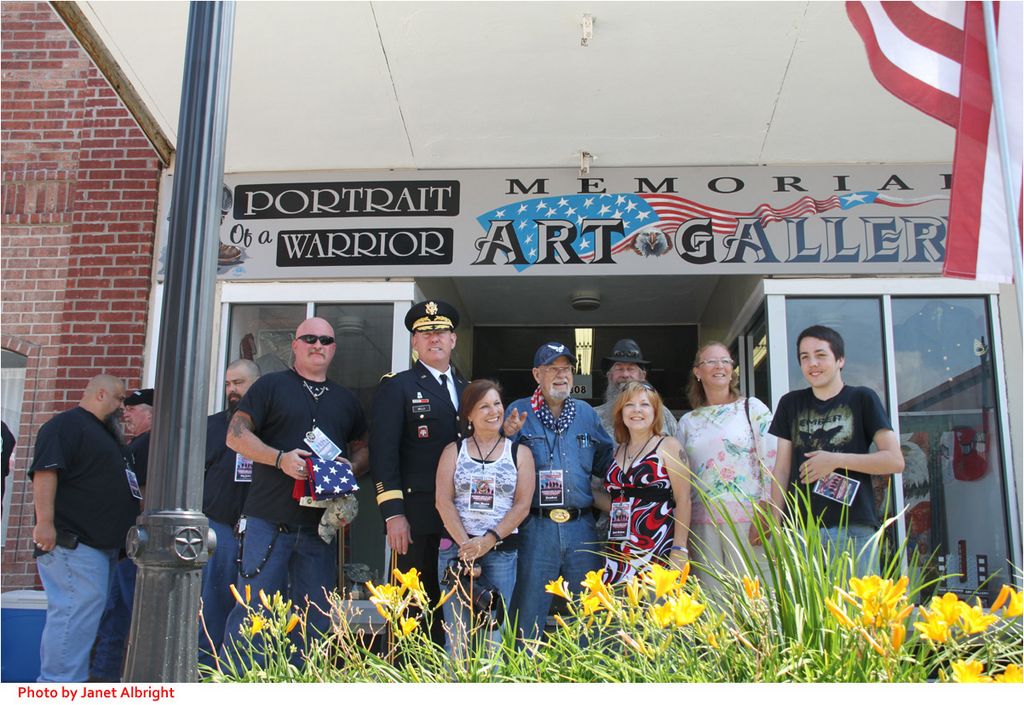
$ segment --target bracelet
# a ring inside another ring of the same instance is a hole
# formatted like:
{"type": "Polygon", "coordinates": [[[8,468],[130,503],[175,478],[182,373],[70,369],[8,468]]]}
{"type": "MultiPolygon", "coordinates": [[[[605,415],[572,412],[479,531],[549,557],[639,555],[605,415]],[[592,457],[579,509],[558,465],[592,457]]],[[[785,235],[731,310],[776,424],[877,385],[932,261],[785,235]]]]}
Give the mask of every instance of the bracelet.
{"type": "Polygon", "coordinates": [[[670,552],[673,551],[680,551],[687,554],[689,553],[687,548],[686,547],[677,545],[674,545],[670,547],[670,552]]]}
{"type": "Polygon", "coordinates": [[[277,469],[281,469],[280,464],[280,460],[283,454],[283,450],[279,450],[275,461],[275,468],[277,469]]]}
{"type": "Polygon", "coordinates": [[[503,540],[500,536],[495,530],[491,529],[487,529],[484,534],[489,534],[493,536],[496,542],[495,547],[501,544],[503,540]]]}

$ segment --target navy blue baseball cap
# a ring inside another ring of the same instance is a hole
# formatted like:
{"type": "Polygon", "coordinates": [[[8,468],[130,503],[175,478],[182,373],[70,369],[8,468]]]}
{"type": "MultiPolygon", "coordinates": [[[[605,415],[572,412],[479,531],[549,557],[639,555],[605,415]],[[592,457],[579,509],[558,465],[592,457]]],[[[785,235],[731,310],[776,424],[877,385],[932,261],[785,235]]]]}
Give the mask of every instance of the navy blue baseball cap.
{"type": "Polygon", "coordinates": [[[575,364],[577,359],[570,349],[563,344],[556,342],[549,342],[540,346],[536,352],[534,358],[534,367],[539,367],[544,365],[548,365],[559,357],[565,357],[569,359],[571,363],[575,364]]]}
{"type": "Polygon", "coordinates": [[[126,398],[123,405],[128,406],[141,405],[143,404],[153,406],[154,400],[154,389],[150,388],[132,391],[126,398]]]}

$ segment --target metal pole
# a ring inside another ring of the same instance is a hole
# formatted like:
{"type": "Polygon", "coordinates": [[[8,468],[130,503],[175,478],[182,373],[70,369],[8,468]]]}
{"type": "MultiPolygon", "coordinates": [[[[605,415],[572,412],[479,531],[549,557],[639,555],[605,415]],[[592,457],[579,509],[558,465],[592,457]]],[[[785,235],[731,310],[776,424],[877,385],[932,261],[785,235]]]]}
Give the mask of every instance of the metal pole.
{"type": "Polygon", "coordinates": [[[177,161],[171,203],[161,330],[158,347],[155,408],[145,510],[129,534],[126,548],[139,567],[124,678],[126,682],[193,682],[197,681],[198,614],[202,567],[215,543],[201,508],[206,423],[220,201],[223,179],[234,6],[232,2],[191,2],[179,119],[177,161]]]}
{"type": "Polygon", "coordinates": [[[1022,303],[1022,256],[1019,231],[1017,221],[1017,212],[1016,196],[1011,186],[1010,159],[998,54],[994,12],[991,0],[986,0],[982,3],[993,104],[992,108],[995,121],[999,147],[1001,170],[1007,214],[1008,229],[1007,233],[1010,240],[1014,271],[1014,286],[1016,297],[1016,304],[1020,329],[1024,331],[1024,309],[1022,303]]]}

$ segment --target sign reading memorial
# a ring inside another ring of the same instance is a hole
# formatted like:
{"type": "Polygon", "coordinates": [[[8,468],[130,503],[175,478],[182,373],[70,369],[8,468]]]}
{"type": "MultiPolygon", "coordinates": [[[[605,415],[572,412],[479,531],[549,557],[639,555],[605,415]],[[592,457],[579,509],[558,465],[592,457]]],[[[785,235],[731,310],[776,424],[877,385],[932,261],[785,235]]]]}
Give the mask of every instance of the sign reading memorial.
{"type": "Polygon", "coordinates": [[[950,185],[950,165],[886,165],[632,168],[595,169],[584,175],[573,169],[361,172],[329,174],[231,174],[226,177],[219,238],[218,277],[229,280],[308,279],[354,276],[529,276],[673,274],[939,274],[945,255],[950,185]]]}

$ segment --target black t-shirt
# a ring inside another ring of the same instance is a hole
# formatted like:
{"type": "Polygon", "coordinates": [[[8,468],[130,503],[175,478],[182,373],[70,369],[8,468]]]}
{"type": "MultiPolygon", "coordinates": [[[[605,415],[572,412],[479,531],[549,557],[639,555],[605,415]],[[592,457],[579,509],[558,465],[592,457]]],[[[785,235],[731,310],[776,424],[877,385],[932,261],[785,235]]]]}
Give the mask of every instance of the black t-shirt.
{"type": "Polygon", "coordinates": [[[213,520],[232,526],[237,522],[247,497],[250,485],[248,481],[236,481],[235,473],[238,454],[226,446],[226,435],[229,421],[227,410],[208,416],[203,503],[203,513],[213,520]]]}
{"type": "Polygon", "coordinates": [[[133,457],[133,466],[140,486],[145,486],[147,482],[148,472],[148,463],[150,440],[150,431],[146,431],[133,439],[128,445],[133,457]]]}
{"type": "Polygon", "coordinates": [[[55,527],[76,534],[82,543],[97,549],[115,549],[123,547],[126,535],[139,513],[139,501],[132,496],[126,472],[131,465],[131,454],[127,447],[120,444],[97,417],[82,407],[75,407],[52,418],[41,427],[37,436],[34,458],[29,471],[30,478],[37,470],[53,470],[57,472],[57,490],[55,500],[55,527]]]}
{"type": "MultiPolygon", "coordinates": [[[[287,452],[295,449],[310,450],[304,439],[314,424],[340,448],[342,455],[347,457],[349,443],[364,436],[367,429],[365,419],[358,400],[350,391],[330,381],[308,383],[315,389],[326,385],[326,389],[317,402],[303,384],[303,378],[292,369],[261,376],[240,401],[238,409],[252,417],[255,435],[268,446],[287,452]]],[[[244,514],[272,522],[301,526],[314,526],[319,523],[323,509],[303,507],[292,496],[295,480],[274,466],[254,462],[252,483],[244,507],[244,514]]]]}
{"type": "MultiPolygon", "coordinates": [[[[875,434],[880,430],[893,428],[876,393],[869,388],[845,385],[837,395],[825,401],[817,399],[810,388],[791,392],[783,396],[778,405],[769,432],[773,435],[790,441],[793,447],[788,491],[802,491],[810,498],[812,513],[821,517],[824,525],[830,527],[839,525],[844,504],[810,491],[814,484],[805,484],[799,481],[799,467],[806,459],[806,452],[821,450],[833,452],[865,454],[869,452],[875,434]]],[[[870,474],[840,469],[838,472],[861,483],[847,512],[848,523],[879,526],[870,474]]]]}

